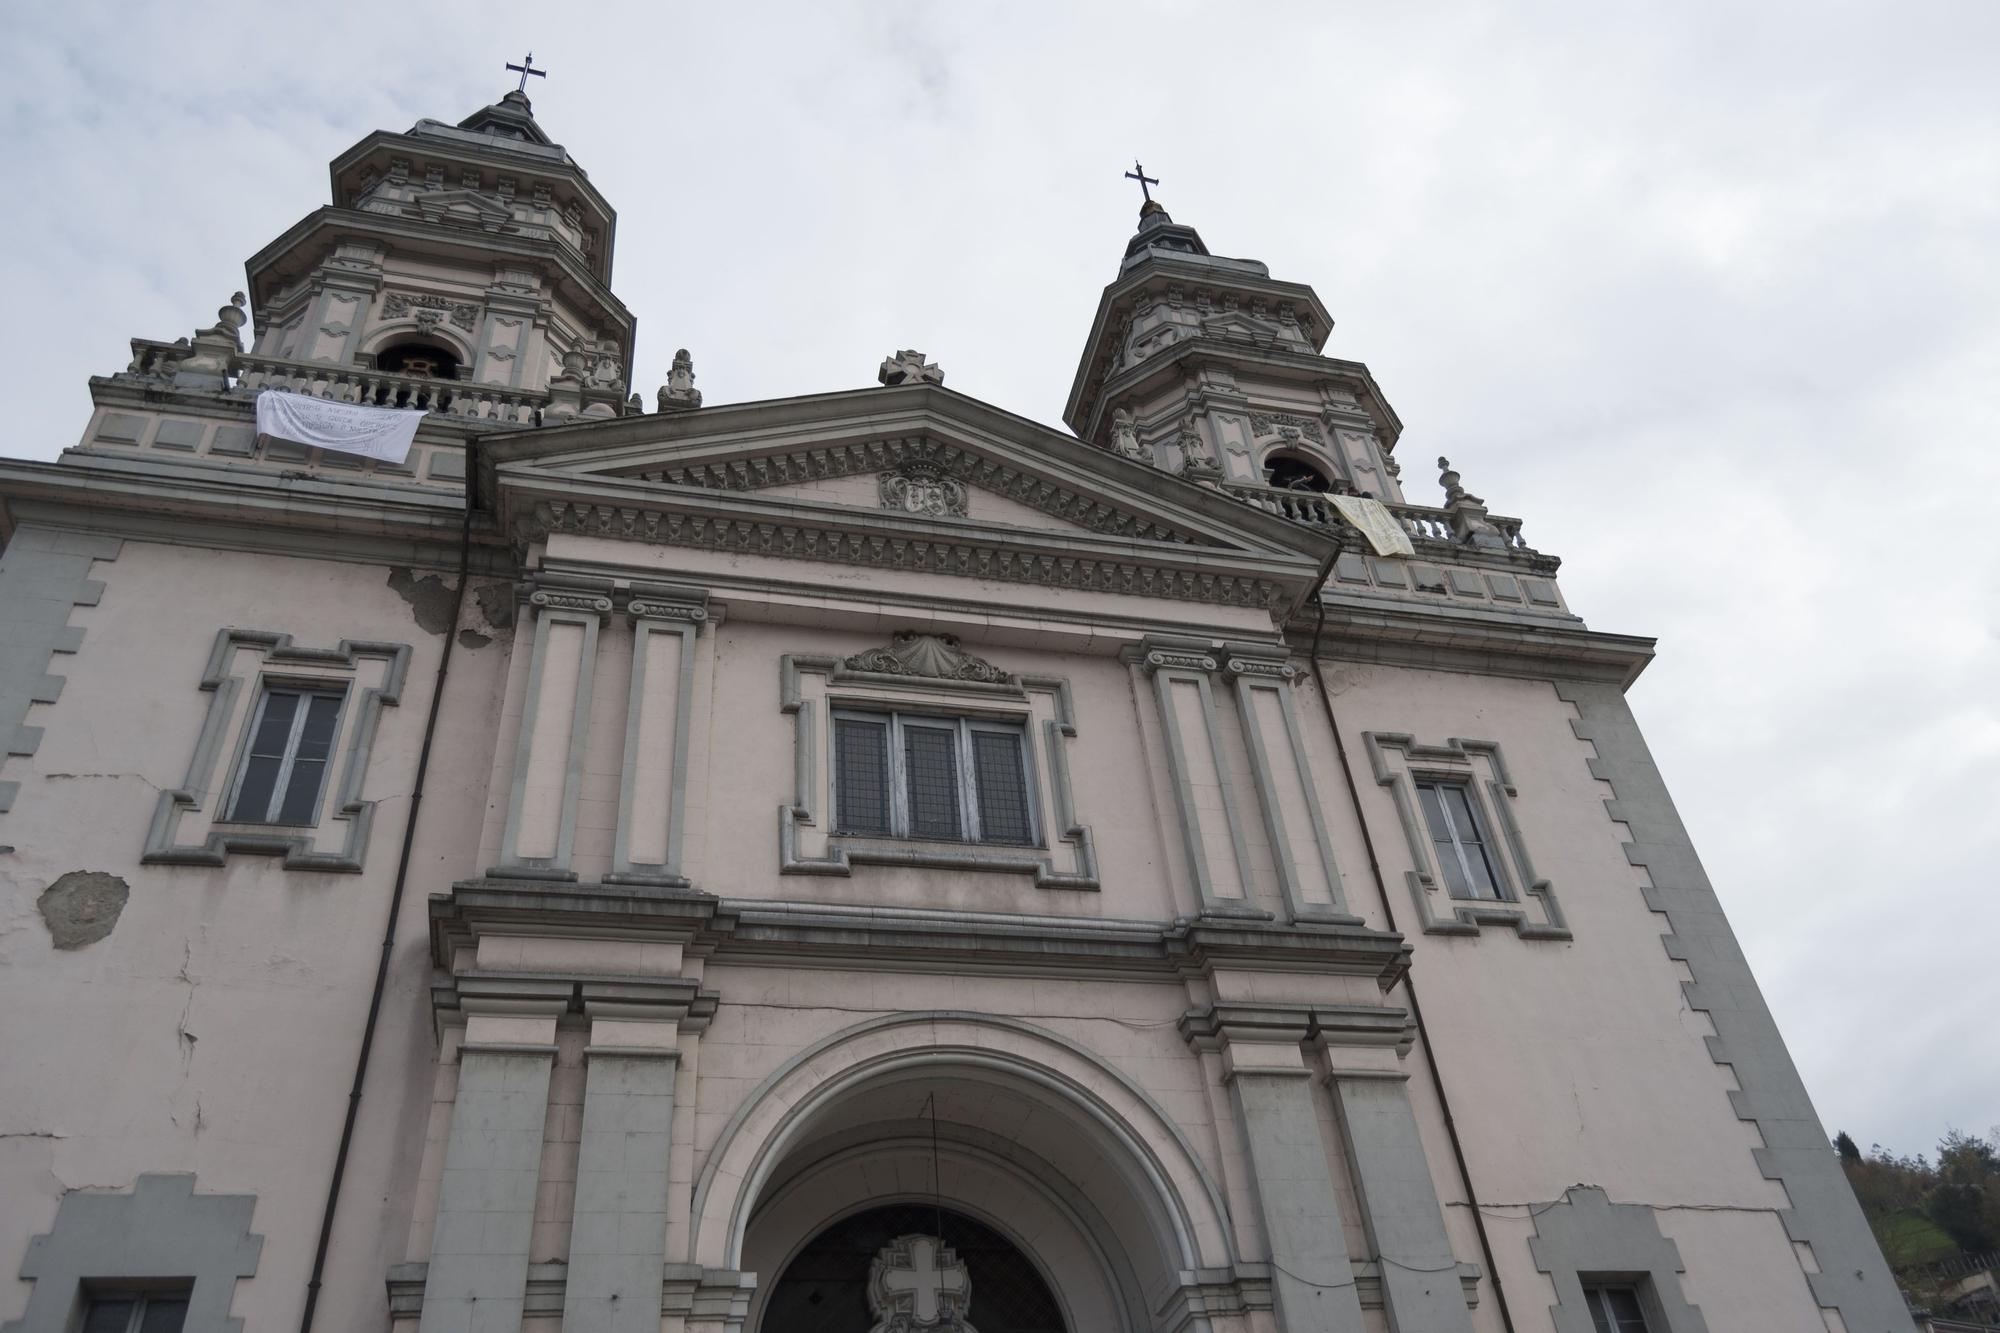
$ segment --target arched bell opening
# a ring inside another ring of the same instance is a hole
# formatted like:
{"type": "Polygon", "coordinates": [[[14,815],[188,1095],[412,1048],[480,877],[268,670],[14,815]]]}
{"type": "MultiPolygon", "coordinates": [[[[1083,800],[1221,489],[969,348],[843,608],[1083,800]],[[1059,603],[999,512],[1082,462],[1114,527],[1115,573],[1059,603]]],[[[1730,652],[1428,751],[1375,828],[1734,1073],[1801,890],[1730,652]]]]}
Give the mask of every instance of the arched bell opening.
{"type": "Polygon", "coordinates": [[[374,354],[375,368],[385,375],[394,375],[417,383],[394,383],[382,378],[364,386],[363,400],[378,406],[444,411],[449,408],[454,384],[458,377],[461,362],[453,349],[437,340],[404,339],[386,345],[374,354]]]}
{"type": "Polygon", "coordinates": [[[1318,462],[1290,452],[1274,452],[1266,457],[1263,470],[1265,484],[1276,489],[1325,493],[1334,489],[1333,480],[1323,465],[1318,462]]]}

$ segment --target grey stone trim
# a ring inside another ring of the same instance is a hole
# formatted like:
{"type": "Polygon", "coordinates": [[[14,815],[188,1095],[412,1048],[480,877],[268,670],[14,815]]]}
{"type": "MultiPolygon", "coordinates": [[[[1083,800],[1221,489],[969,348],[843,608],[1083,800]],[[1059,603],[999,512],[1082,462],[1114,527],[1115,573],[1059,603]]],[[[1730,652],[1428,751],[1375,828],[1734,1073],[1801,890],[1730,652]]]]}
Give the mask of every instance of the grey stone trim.
{"type": "Polygon", "coordinates": [[[683,590],[661,588],[649,591],[642,586],[633,588],[626,609],[632,620],[633,647],[612,873],[604,878],[611,883],[644,883],[683,888],[688,882],[680,868],[685,815],[697,635],[710,618],[703,593],[691,597],[683,590]],[[650,665],[652,639],[674,637],[679,661],[665,859],[659,863],[633,863],[630,854],[634,815],[632,806],[636,771],[640,758],[641,701],[650,665]]]}
{"type": "MultiPolygon", "coordinates": [[[[1574,618],[1561,619],[1500,605],[1464,605],[1370,597],[1330,584],[1321,594],[1326,632],[1319,656],[1327,660],[1533,679],[1582,679],[1631,684],[1652,658],[1654,639],[1590,631],[1574,618]]],[[[1312,614],[1297,614],[1287,627],[1296,645],[1302,646],[1314,632],[1312,614]]]]}
{"type": "MultiPolygon", "coordinates": [[[[1661,1235],[1652,1208],[1642,1205],[1612,1205],[1604,1191],[1594,1186],[1571,1186],[1562,1200],[1534,1209],[1535,1233],[1528,1242],[1537,1270],[1549,1275],[1559,1301],[1549,1309],[1556,1333],[1593,1333],[1594,1323],[1585,1303],[1584,1282],[1600,1280],[1636,1285],[1649,1329],[1664,1333],[1709,1333],[1703,1314],[1683,1298],[1679,1275],[1686,1270],[1675,1244],[1661,1235]]],[[[1906,1314],[1901,1327],[1909,1327],[1906,1314]]],[[[1876,1325],[1849,1327],[1874,1329],[1876,1325]]]]}
{"type": "MultiPolygon", "coordinates": [[[[661,1314],[711,1321],[718,1327],[734,1330],[742,1328],[757,1281],[757,1275],[685,1264],[662,1264],[661,1314]]],[[[565,1310],[568,1269],[562,1262],[529,1265],[523,1311],[525,1318],[561,1319],[565,1310]]],[[[415,1319],[421,1315],[429,1265],[420,1261],[391,1265],[386,1280],[390,1317],[394,1319],[415,1319]]]]}
{"type": "Polygon", "coordinates": [[[553,1049],[461,1051],[458,1080],[424,1294],[419,1333],[518,1333],[524,1315],[535,1202],[539,1181],[553,1049]]]}
{"type": "Polygon", "coordinates": [[[544,475],[505,467],[499,473],[510,519],[531,534],[569,534],[1022,584],[1263,609],[1278,616],[1304,592],[1305,562],[1278,552],[1258,552],[1179,541],[1136,541],[1089,532],[1006,526],[965,519],[917,516],[823,501],[763,498],[754,492],[720,492],[605,476],[544,475]]]}
{"type": "Polygon", "coordinates": [[[669,1156],[679,1050],[624,1055],[593,1047],[588,1056],[563,1315],[564,1327],[606,1333],[659,1333],[660,1313],[647,1298],[660,1282],[667,1226],[669,1156]]]}
{"type": "Polygon", "coordinates": [[[1299,672],[1284,659],[1282,651],[1225,644],[1223,669],[1231,681],[1250,757],[1274,865],[1293,921],[1311,919],[1357,924],[1363,919],[1349,912],[1328,826],[1308,761],[1292,688],[1299,672]],[[1279,783],[1271,754],[1255,714],[1254,696],[1260,691],[1276,695],[1284,720],[1288,749],[1282,760],[1291,764],[1299,782],[1325,876],[1325,888],[1331,901],[1324,905],[1307,901],[1307,888],[1290,854],[1291,842],[1280,805],[1279,783]]]}
{"type": "Polygon", "coordinates": [[[1850,1330],[1910,1330],[1907,1309],[1841,1168],[1776,1025],[1621,691],[1610,685],[1558,682],[1555,693],[1578,709],[1572,731],[1596,749],[1589,772],[1614,790],[1605,805],[1610,818],[1628,827],[1627,860],[1646,871],[1651,883],[1642,891],[1647,909],[1664,915],[1670,928],[1661,938],[1668,954],[1688,967],[1693,979],[1682,986],[1689,1008],[1707,1013],[1716,1033],[1706,1040],[1712,1059],[1733,1069],[1739,1089],[1728,1094],[1738,1117],[1756,1123],[1765,1146],[1752,1151],[1763,1176],[1782,1183],[1792,1204],[1782,1215],[1789,1238],[1810,1246],[1819,1271],[1804,1274],[1820,1306],[1835,1309],[1850,1330]]]}
{"type": "MultiPolygon", "coordinates": [[[[22,524],[0,552],[0,767],[8,757],[33,755],[41,744],[42,729],[24,724],[31,705],[56,703],[65,681],[51,670],[53,656],[79,652],[85,630],[68,624],[72,608],[99,604],[105,584],[89,577],[94,562],[115,560],[123,549],[121,537],[64,531],[22,524]]],[[[0,814],[10,809],[18,789],[18,781],[0,781],[0,814]]]]}
{"type": "Polygon", "coordinates": [[[52,1230],[31,1240],[19,1276],[35,1283],[23,1317],[7,1323],[0,1333],[69,1333],[76,1325],[85,1283],[139,1281],[191,1282],[186,1328],[192,1333],[240,1333],[243,1321],[229,1316],[236,1280],[255,1275],[264,1238],[249,1232],[256,1201],[255,1195],[195,1195],[193,1175],[141,1174],[130,1194],[72,1191],[63,1195],[52,1230]]]}
{"type": "MultiPolygon", "coordinates": [[[[1143,1105],[1154,1120],[1152,1128],[1170,1141],[1177,1158],[1198,1182],[1213,1218],[1228,1219],[1223,1192],[1183,1129],[1146,1089],[1084,1045],[1051,1029],[1016,1018],[964,1010],[910,1010],[862,1020],[807,1045],[763,1078],[740,1102],[714,1140],[695,1183],[690,1217],[701,1220],[710,1190],[730,1187],[720,1172],[732,1143],[770,1092],[825,1053],[867,1035],[894,1028],[962,1021],[1027,1035],[1054,1044],[1084,1062],[1143,1105]]],[[[1170,1214],[1183,1265],[1197,1260],[1190,1203],[1168,1185],[1169,1173],[1151,1146],[1130,1131],[1095,1092],[1042,1071],[1048,1088],[1069,1100],[1071,1107],[1106,1130],[1142,1163],[1161,1191],[1157,1202],[1170,1214]]],[[[992,1069],[1018,1073],[1020,1066],[1011,1056],[976,1051],[939,1049],[930,1054],[992,1069]]],[[[732,1244],[740,1244],[751,1201],[739,1197],[731,1221],[732,1244]]],[[[813,1107],[810,1097],[787,1112],[771,1141],[783,1140],[788,1126],[813,1107]]],[[[1238,1258],[1233,1229],[1223,1235],[1232,1259],[1238,1258]]],[[[770,1151],[768,1143],[759,1149],[760,1156],[770,1151]]]]}
{"type": "Polygon", "coordinates": [[[1204,912],[1268,916],[1251,904],[1250,895],[1254,881],[1234,792],[1222,777],[1222,744],[1216,724],[1211,676],[1222,666],[1213,649],[1203,641],[1149,638],[1140,645],[1135,657],[1144,671],[1152,677],[1159,722],[1167,741],[1170,771],[1189,874],[1200,896],[1204,912]],[[1186,742],[1169,691],[1179,682],[1192,682],[1198,689],[1208,747],[1215,759],[1230,846],[1228,850],[1236,865],[1242,897],[1225,897],[1216,891],[1208,860],[1209,851],[1199,821],[1186,742]]]}
{"type": "Polygon", "coordinates": [[[1405,1082],[1401,1078],[1355,1077],[1336,1071],[1327,1081],[1338,1118],[1364,1229],[1379,1269],[1382,1297],[1396,1329],[1422,1329],[1430,1333],[1471,1333],[1462,1280],[1466,1266],[1455,1258],[1405,1082]]]}
{"type": "Polygon", "coordinates": [[[1358,1333],[1365,1328],[1351,1257],[1347,1253],[1319,1115],[1306,1077],[1237,1072],[1229,1078],[1269,1253],[1278,1326],[1290,1333],[1358,1333]]]}
{"type": "Polygon", "coordinates": [[[1450,738],[1441,746],[1422,745],[1407,733],[1364,732],[1374,778],[1390,791],[1414,866],[1405,876],[1424,933],[1475,936],[1485,925],[1510,925],[1523,940],[1572,940],[1552,884],[1536,874],[1510,804],[1517,794],[1498,742],[1450,738]],[[1470,796],[1481,805],[1489,829],[1499,829],[1505,852],[1492,860],[1510,903],[1524,903],[1523,894],[1539,902],[1543,919],[1535,922],[1522,907],[1483,900],[1445,899],[1454,905],[1451,916],[1439,916],[1432,907],[1434,897],[1443,892],[1441,879],[1435,872],[1432,847],[1406,773],[1391,767],[1385,755],[1391,749],[1402,753],[1407,764],[1441,766],[1442,773],[1464,781],[1470,796]],[[1470,756],[1485,755],[1493,776],[1482,785],[1475,781],[1470,756]]]}
{"type": "Polygon", "coordinates": [[[794,719],[794,800],[779,809],[779,855],[782,874],[849,876],[856,864],[894,865],[953,870],[1033,874],[1037,888],[1095,891],[1101,888],[1092,832],[1077,816],[1064,744],[1076,735],[1072,692],[1066,679],[1055,677],[1018,677],[999,683],[923,678],[919,682],[927,694],[941,689],[969,696],[1026,698],[1032,693],[1046,693],[1053,697],[1056,717],[1045,720],[1042,734],[1057,838],[1075,847],[1078,870],[1058,870],[1052,857],[1026,849],[1005,849],[969,844],[961,848],[915,841],[845,838],[829,842],[826,856],[813,857],[801,853],[798,829],[818,826],[818,746],[823,727],[813,702],[801,696],[800,675],[808,673],[824,675],[831,686],[851,681],[880,685],[890,678],[850,668],[838,657],[786,653],[780,663],[780,708],[794,719]]]}
{"type": "Polygon", "coordinates": [[[488,871],[492,875],[573,880],[576,876],[570,868],[593,690],[600,627],[613,608],[609,581],[543,575],[526,599],[536,614],[531,663],[516,744],[500,863],[488,871]],[[533,741],[552,626],[567,623],[581,627],[583,639],[564,758],[565,778],[558,819],[556,848],[551,856],[529,857],[519,854],[518,843],[533,741]]]}
{"type": "Polygon", "coordinates": [[[160,792],[141,859],[146,864],[222,866],[231,854],[277,855],[287,870],[360,873],[377,802],[360,798],[383,708],[399,704],[412,650],[408,644],[345,639],[332,649],[297,648],[287,633],[227,628],[217,633],[199,688],[212,696],[183,785],[160,792]],[[243,680],[226,672],[237,647],[263,648],[265,667],[304,666],[352,671],[360,658],[378,658],[387,662],[383,684],[361,691],[340,766],[331,818],[348,822],[348,834],[338,852],[315,851],[310,833],[256,832],[243,825],[211,830],[201,843],[185,844],[175,841],[181,816],[197,808],[213,776],[224,740],[241,704],[254,702],[255,694],[242,701],[243,680]]]}

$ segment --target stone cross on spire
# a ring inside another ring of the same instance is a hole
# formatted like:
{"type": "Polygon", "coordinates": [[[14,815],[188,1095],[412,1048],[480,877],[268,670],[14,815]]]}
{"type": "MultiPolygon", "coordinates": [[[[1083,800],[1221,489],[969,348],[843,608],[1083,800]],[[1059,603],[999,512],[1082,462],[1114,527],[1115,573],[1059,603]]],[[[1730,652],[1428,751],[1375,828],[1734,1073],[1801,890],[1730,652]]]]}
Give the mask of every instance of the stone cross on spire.
{"type": "Polygon", "coordinates": [[[508,63],[504,67],[511,72],[519,72],[521,76],[517,90],[525,94],[525,83],[528,77],[546,77],[546,71],[535,69],[532,64],[532,51],[526,57],[523,64],[508,63]]]}
{"type": "Polygon", "coordinates": [[[1137,180],[1140,184],[1145,202],[1150,203],[1149,185],[1160,183],[1159,179],[1150,177],[1145,174],[1142,164],[1135,157],[1135,171],[1124,173],[1125,178],[1137,180]]]}

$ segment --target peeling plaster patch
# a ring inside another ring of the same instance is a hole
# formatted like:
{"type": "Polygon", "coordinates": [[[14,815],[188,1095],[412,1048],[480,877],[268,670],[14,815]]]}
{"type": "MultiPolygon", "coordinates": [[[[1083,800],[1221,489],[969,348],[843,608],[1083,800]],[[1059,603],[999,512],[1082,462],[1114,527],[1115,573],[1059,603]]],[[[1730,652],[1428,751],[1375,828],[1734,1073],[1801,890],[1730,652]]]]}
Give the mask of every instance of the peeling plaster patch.
{"type": "Polygon", "coordinates": [[[411,606],[416,622],[421,629],[430,634],[445,634],[452,628],[455,597],[453,591],[440,576],[432,575],[416,576],[409,568],[400,567],[389,570],[386,584],[411,606]]]}
{"type": "Polygon", "coordinates": [[[468,628],[461,630],[458,636],[458,642],[460,646],[470,650],[476,650],[490,645],[494,641],[488,636],[468,628]]]}
{"type": "Polygon", "coordinates": [[[38,897],[38,907],[48,928],[55,948],[75,951],[110,935],[129,898],[129,887],[123,879],[103,872],[73,871],[60,876],[38,897]]]}
{"type": "Polygon", "coordinates": [[[510,629],[514,623],[516,589],[510,581],[485,583],[474,591],[474,598],[481,615],[489,627],[496,629],[510,629]]]}

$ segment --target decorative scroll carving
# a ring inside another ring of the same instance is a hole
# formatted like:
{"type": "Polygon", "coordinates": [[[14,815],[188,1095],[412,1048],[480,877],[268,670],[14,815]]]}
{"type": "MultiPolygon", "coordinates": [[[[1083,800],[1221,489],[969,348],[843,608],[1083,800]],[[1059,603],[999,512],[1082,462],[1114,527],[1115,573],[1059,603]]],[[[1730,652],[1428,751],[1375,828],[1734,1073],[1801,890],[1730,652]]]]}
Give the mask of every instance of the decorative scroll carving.
{"type": "Polygon", "coordinates": [[[1143,660],[1148,670],[1177,669],[1201,671],[1216,671],[1219,665],[1215,658],[1199,651],[1178,651],[1154,648],[1148,651],[1143,660]]]}
{"type": "Polygon", "coordinates": [[[480,307],[470,303],[453,302],[444,297],[428,294],[391,293],[384,300],[384,317],[393,319],[410,315],[414,311],[419,321],[429,324],[447,316],[452,324],[468,331],[474,330],[480,307]],[[430,313],[430,319],[425,319],[426,311],[430,313]]]}
{"type": "Polygon", "coordinates": [[[920,515],[964,517],[968,512],[968,490],[964,483],[933,464],[920,460],[911,460],[879,475],[879,495],[884,507],[920,515]]]}
{"type": "Polygon", "coordinates": [[[542,608],[591,612],[604,616],[612,611],[613,603],[609,596],[585,592],[556,591],[540,587],[527,598],[532,605],[542,608]]]}
{"type": "Polygon", "coordinates": [[[1308,439],[1323,446],[1326,442],[1322,427],[1318,423],[1307,418],[1292,415],[1252,413],[1250,418],[1253,434],[1259,438],[1276,433],[1288,439],[1308,439]]]}
{"type": "Polygon", "coordinates": [[[847,658],[841,664],[848,670],[862,673],[960,681],[988,684],[1008,684],[1013,678],[1010,673],[963,649],[956,636],[923,634],[911,631],[897,631],[889,647],[864,652],[847,658]]]}

